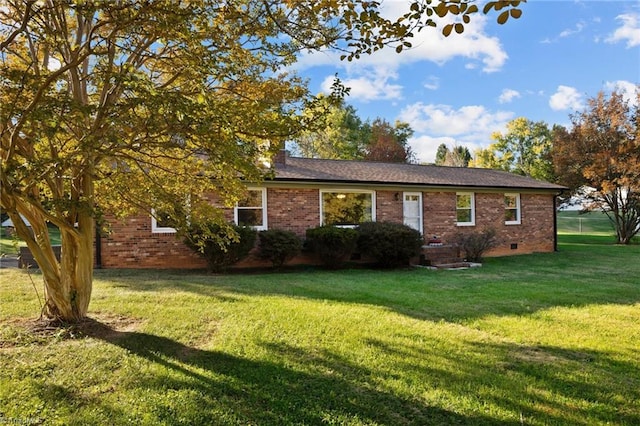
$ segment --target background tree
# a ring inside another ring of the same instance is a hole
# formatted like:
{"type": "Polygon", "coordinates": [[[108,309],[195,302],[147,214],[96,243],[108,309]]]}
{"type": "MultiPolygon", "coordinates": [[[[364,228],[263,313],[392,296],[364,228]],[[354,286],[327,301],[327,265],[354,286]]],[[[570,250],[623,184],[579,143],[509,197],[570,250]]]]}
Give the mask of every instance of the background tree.
{"type": "Polygon", "coordinates": [[[353,106],[345,104],[343,100],[336,101],[331,97],[320,96],[320,101],[303,113],[315,119],[315,128],[307,128],[293,141],[295,154],[307,158],[340,159],[360,159],[364,157],[370,136],[370,127],[357,115],[357,111],[353,106]]]}
{"type": "Polygon", "coordinates": [[[396,121],[395,125],[391,126],[389,122],[380,118],[376,118],[371,125],[370,136],[364,159],[371,161],[392,162],[409,163],[413,162],[414,158],[411,148],[408,143],[408,139],[414,134],[408,123],[396,121]]]}
{"type": "Polygon", "coordinates": [[[555,134],[553,157],[556,170],[561,182],[571,188],[573,192],[580,192],[590,203],[589,210],[600,209],[609,217],[615,227],[618,244],[627,244],[640,230],[640,141],[638,137],[639,125],[640,86],[638,86],[635,103],[625,101],[621,93],[614,92],[607,96],[601,91],[595,98],[589,99],[587,109],[571,117],[572,125],[571,130],[559,129],[555,134]],[[592,187],[594,191],[579,191],[585,186],[592,187]]]}
{"type": "Polygon", "coordinates": [[[447,145],[445,143],[441,143],[438,147],[436,153],[435,160],[435,164],[438,165],[444,165],[448,152],[449,154],[449,149],[447,145]]]}
{"type": "Polygon", "coordinates": [[[451,150],[443,143],[438,148],[436,153],[435,164],[438,165],[456,167],[468,167],[472,158],[471,154],[467,147],[455,145],[451,150]]]}
{"type": "Polygon", "coordinates": [[[476,167],[499,169],[545,181],[555,181],[551,152],[553,139],[552,132],[545,122],[534,122],[522,117],[513,120],[507,124],[507,132],[503,134],[499,132],[492,134],[493,143],[487,148],[476,151],[476,158],[474,163],[476,167]]]}
{"type": "MultiPolygon", "coordinates": [[[[274,0],[200,1],[97,1],[11,0],[0,4],[0,206],[12,218],[18,235],[27,243],[43,273],[46,301],[44,317],[73,322],[86,316],[91,294],[95,222],[105,210],[120,215],[153,209],[170,215],[178,229],[185,228],[187,205],[191,218],[214,215],[203,194],[213,190],[231,205],[243,190],[239,177],[258,181],[264,173],[260,161],[313,123],[300,112],[314,100],[301,78],[280,72],[294,63],[300,51],[327,48],[342,50],[344,59],[353,60],[391,44],[398,52],[411,45],[408,39],[418,30],[436,25],[436,18],[451,15],[457,18],[442,27],[443,33],[462,32],[479,7],[466,1],[445,2],[433,7],[428,0],[412,2],[406,13],[393,21],[382,16],[378,2],[354,0],[326,0],[283,2],[274,0]],[[62,247],[60,263],[55,258],[47,232],[47,222],[60,228],[62,247]],[[30,222],[34,233],[30,232],[20,214],[30,222]]],[[[499,11],[498,22],[520,16],[519,1],[489,2],[482,12],[499,11]]]]}

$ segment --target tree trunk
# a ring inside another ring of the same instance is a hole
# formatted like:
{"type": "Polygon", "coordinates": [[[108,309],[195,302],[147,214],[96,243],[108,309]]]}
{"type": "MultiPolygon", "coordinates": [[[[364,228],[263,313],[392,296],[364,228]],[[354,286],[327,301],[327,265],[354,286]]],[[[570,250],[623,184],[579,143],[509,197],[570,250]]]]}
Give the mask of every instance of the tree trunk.
{"type": "Polygon", "coordinates": [[[88,230],[79,229],[80,237],[69,232],[61,231],[62,246],[60,262],[58,268],[49,271],[43,270],[45,288],[45,298],[46,302],[43,313],[47,319],[68,322],[76,322],[86,317],[92,291],[93,267],[93,220],[89,218],[91,222],[88,230]],[[92,235],[87,237],[84,233],[92,235]]]}

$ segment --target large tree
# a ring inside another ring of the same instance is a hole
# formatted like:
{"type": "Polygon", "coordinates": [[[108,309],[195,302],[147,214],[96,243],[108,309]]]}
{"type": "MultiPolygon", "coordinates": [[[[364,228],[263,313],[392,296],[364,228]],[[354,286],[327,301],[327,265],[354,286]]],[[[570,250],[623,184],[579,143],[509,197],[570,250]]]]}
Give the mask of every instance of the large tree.
{"type": "Polygon", "coordinates": [[[625,100],[622,94],[615,91],[608,96],[602,91],[594,98],[589,99],[587,109],[570,117],[573,125],[570,129],[557,131],[554,143],[553,159],[560,181],[589,201],[588,210],[603,210],[612,222],[616,231],[618,244],[627,244],[640,230],[640,139],[638,134],[640,127],[640,86],[637,87],[637,98],[633,102],[625,100]]]}
{"type": "Polygon", "coordinates": [[[355,108],[341,100],[337,101],[331,97],[320,96],[319,101],[312,105],[304,114],[314,119],[316,126],[305,129],[293,142],[295,154],[308,158],[337,159],[360,159],[364,156],[370,137],[370,126],[359,117],[355,108]]]}
{"type": "Polygon", "coordinates": [[[535,122],[522,117],[509,121],[506,133],[496,132],[491,136],[494,141],[488,148],[476,151],[476,158],[474,164],[477,167],[500,169],[541,180],[554,181],[553,166],[551,156],[552,140],[553,142],[552,131],[544,121],[535,122]]]}
{"type": "Polygon", "coordinates": [[[370,125],[370,133],[363,159],[372,161],[410,163],[414,161],[414,155],[408,143],[409,139],[414,133],[409,124],[404,122],[396,121],[393,126],[387,121],[381,118],[376,118],[370,125]]]}
{"type": "MultiPolygon", "coordinates": [[[[214,191],[231,204],[243,190],[239,176],[258,181],[264,173],[259,164],[283,143],[311,124],[300,111],[314,101],[302,79],[282,72],[295,62],[301,50],[338,49],[348,61],[389,45],[400,51],[410,46],[409,39],[415,31],[437,25],[436,18],[454,14],[456,21],[442,26],[442,33],[461,32],[479,8],[470,1],[451,1],[432,6],[430,0],[418,0],[410,4],[405,15],[391,21],[383,16],[379,2],[359,0],[316,0],[312,1],[240,0],[229,2],[206,0],[82,0],[3,0],[0,4],[0,205],[13,220],[18,235],[27,242],[43,274],[46,299],[44,317],[74,322],[86,316],[91,295],[95,225],[103,211],[124,215],[138,208],[171,214],[178,229],[186,225],[186,208],[192,221],[212,210],[201,194],[214,191]],[[62,244],[61,261],[56,261],[47,232],[47,222],[60,228],[62,244]]],[[[520,15],[519,1],[489,2],[482,12],[499,11],[498,23],[520,15]]]]}

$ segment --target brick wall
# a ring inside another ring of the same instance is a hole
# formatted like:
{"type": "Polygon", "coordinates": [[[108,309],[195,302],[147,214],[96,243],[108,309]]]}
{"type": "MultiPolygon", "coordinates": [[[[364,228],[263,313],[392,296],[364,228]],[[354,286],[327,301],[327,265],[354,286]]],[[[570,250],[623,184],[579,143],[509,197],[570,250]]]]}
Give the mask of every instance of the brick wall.
{"type": "Polygon", "coordinates": [[[376,191],[376,221],[383,222],[383,221],[394,222],[403,222],[403,195],[402,191],[376,191]]]}
{"type": "Polygon", "coordinates": [[[303,238],[307,229],[319,226],[320,222],[319,189],[285,189],[269,188],[267,191],[267,220],[269,229],[286,229],[294,232],[303,238]]]}
{"type": "Polygon", "coordinates": [[[504,193],[475,193],[475,211],[476,215],[475,226],[456,226],[456,194],[452,192],[423,193],[424,233],[426,237],[436,235],[445,243],[452,242],[456,233],[475,232],[491,227],[497,230],[498,246],[488,254],[495,256],[499,255],[520,254],[538,252],[548,252],[554,250],[554,224],[555,208],[552,195],[532,194],[520,194],[521,208],[521,224],[515,225],[506,225],[504,218],[504,193]]]}
{"type": "MultiPolygon", "coordinates": [[[[423,222],[425,239],[436,235],[446,244],[452,242],[456,233],[479,231],[492,226],[498,233],[499,244],[489,255],[504,255],[554,251],[554,220],[555,210],[552,194],[521,194],[521,225],[504,225],[504,193],[475,193],[476,226],[464,227],[456,226],[456,192],[423,192],[423,222]]],[[[152,233],[150,214],[141,214],[123,221],[110,220],[112,233],[102,239],[102,266],[108,268],[204,268],[206,263],[173,234],[152,233]]],[[[306,229],[318,226],[320,222],[319,189],[297,189],[269,188],[267,192],[267,219],[269,229],[288,229],[303,237],[306,229]]],[[[376,220],[402,222],[403,208],[403,191],[376,190],[376,220]]],[[[233,212],[231,208],[224,213],[230,221],[233,217],[233,212]]]]}
{"type": "Polygon", "coordinates": [[[109,221],[111,227],[109,235],[102,238],[102,268],[186,268],[190,269],[206,267],[206,263],[190,249],[174,233],[152,233],[150,214],[141,214],[122,221],[113,219],[109,221]]]}

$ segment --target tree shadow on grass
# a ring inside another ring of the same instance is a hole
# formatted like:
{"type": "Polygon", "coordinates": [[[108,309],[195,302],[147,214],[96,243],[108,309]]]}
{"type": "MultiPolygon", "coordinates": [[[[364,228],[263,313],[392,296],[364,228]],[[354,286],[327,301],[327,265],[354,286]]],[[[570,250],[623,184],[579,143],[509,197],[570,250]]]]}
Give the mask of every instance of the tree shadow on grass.
{"type": "Polygon", "coordinates": [[[423,345],[407,343],[396,345],[371,338],[367,343],[375,348],[379,356],[390,355],[400,362],[393,368],[410,377],[422,377],[424,381],[442,385],[448,392],[480,401],[482,405],[498,407],[511,413],[518,414],[523,424],[607,424],[634,425],[640,424],[640,368],[637,363],[619,360],[612,354],[603,351],[585,350],[569,350],[565,348],[541,345],[521,345],[513,343],[480,343],[476,341],[460,341],[458,346],[448,346],[452,351],[435,353],[423,345]],[[423,361],[438,358],[432,363],[423,361]]]}
{"type": "MultiPolygon", "coordinates": [[[[194,348],[168,338],[140,332],[120,332],[102,323],[94,322],[85,327],[85,335],[113,344],[160,367],[154,374],[143,374],[135,380],[135,388],[146,390],[145,396],[146,410],[152,422],[167,424],[265,424],[273,425],[308,424],[341,424],[350,423],[392,425],[419,425],[434,424],[459,425],[520,424],[517,422],[499,422],[487,415],[463,415],[429,404],[422,400],[398,395],[375,384],[375,373],[334,354],[324,353],[313,353],[286,345],[264,345],[276,361],[252,360],[217,351],[194,348]]],[[[116,408],[112,412],[114,424],[126,423],[129,415],[116,408]]]]}
{"type": "Polygon", "coordinates": [[[640,424],[640,413],[636,404],[640,399],[640,368],[635,364],[619,360],[605,352],[508,343],[488,343],[462,340],[445,353],[436,342],[389,342],[373,338],[366,341],[376,357],[394,361],[389,363],[364,363],[324,349],[301,348],[282,342],[262,343],[268,361],[251,359],[218,351],[195,348],[166,337],[133,331],[120,331],[98,321],[86,321],[81,330],[84,335],[116,346],[144,361],[137,374],[124,385],[115,383],[119,403],[113,403],[102,395],[85,395],[77,379],[64,385],[45,382],[41,384],[40,397],[52,403],[63,413],[76,411],[70,424],[84,424],[96,419],[96,412],[114,425],[135,423],[156,424],[257,424],[262,425],[325,424],[435,425],[606,424],[640,424]],[[136,395],[135,401],[127,399],[129,395],[136,395]],[[455,407],[456,412],[442,407],[455,407]]]}

